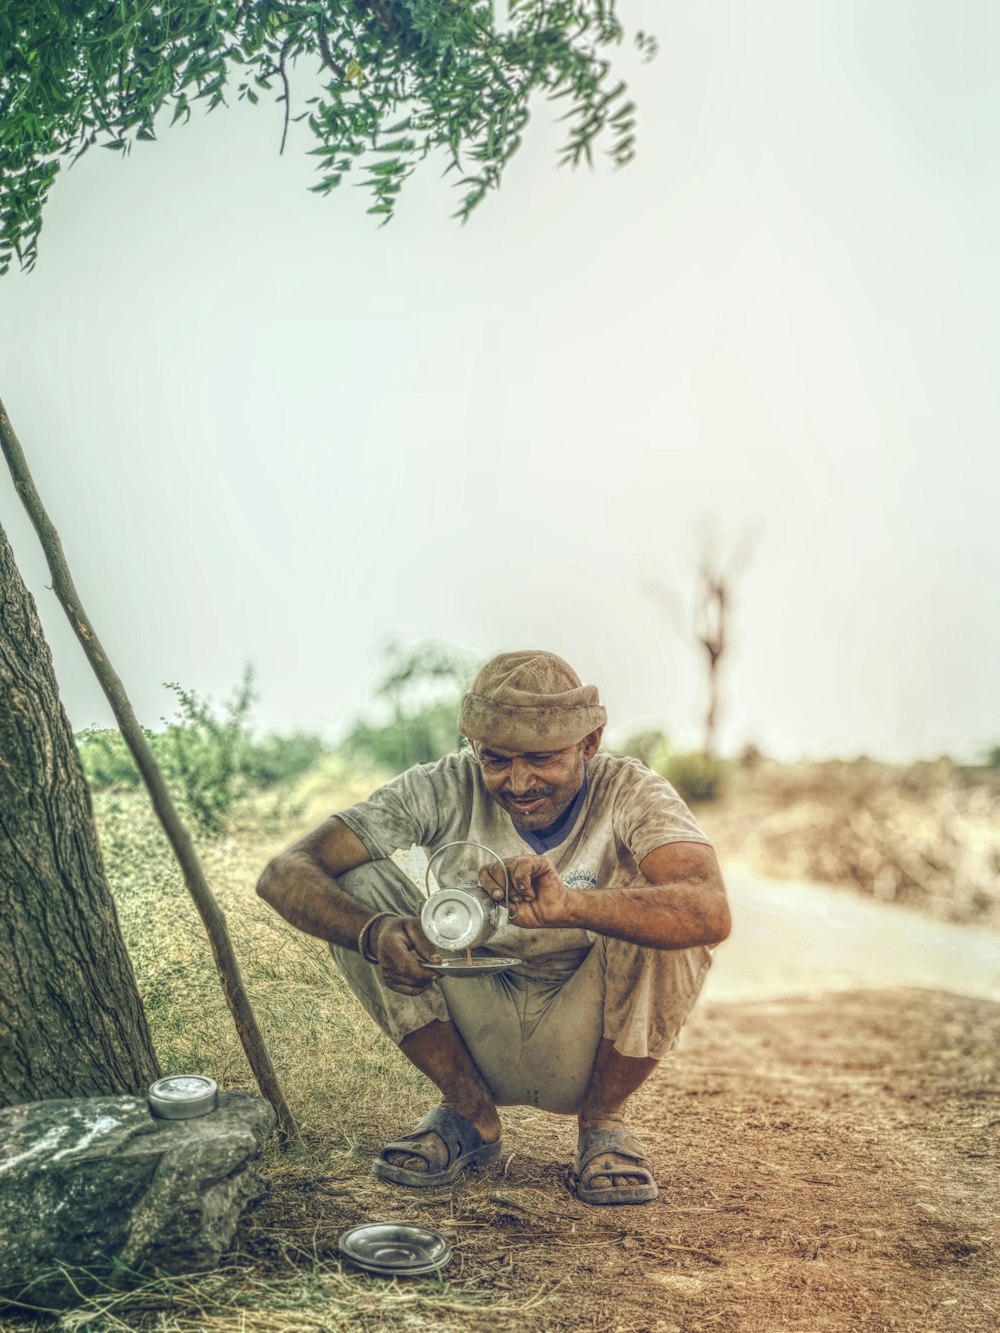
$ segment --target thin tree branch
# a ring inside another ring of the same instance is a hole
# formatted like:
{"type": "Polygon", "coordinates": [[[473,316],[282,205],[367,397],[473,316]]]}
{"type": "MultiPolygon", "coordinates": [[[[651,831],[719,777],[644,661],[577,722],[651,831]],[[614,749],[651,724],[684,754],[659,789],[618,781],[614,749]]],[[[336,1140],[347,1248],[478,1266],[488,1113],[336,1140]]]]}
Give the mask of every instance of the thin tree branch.
{"type": "Polygon", "coordinates": [[[346,78],[345,70],[334,60],[328,41],[324,17],[320,14],[317,18],[317,35],[321,56],[324,64],[342,81],[346,78]]]}
{"type": "Polygon", "coordinates": [[[290,88],[286,70],[286,57],[292,39],[288,38],[282,48],[278,69],[284,88],[284,97],[285,107],[283,132],[279,151],[279,155],[283,155],[285,149],[290,119],[290,88]]]}
{"type": "Polygon", "coordinates": [[[251,1068],[262,1093],[275,1109],[279,1132],[284,1142],[299,1140],[299,1131],[282,1091],[244,985],[225,917],[207,882],[191,838],[174,805],[161,772],[121,682],[110,663],[77,594],[58,535],[38,495],[20,445],[5,410],[0,401],[0,445],[18,493],[42,545],[53,580],[53,588],[113,710],[121,732],[135,760],[161,824],[171,844],[189,890],[208,934],[222,987],[251,1068]]]}

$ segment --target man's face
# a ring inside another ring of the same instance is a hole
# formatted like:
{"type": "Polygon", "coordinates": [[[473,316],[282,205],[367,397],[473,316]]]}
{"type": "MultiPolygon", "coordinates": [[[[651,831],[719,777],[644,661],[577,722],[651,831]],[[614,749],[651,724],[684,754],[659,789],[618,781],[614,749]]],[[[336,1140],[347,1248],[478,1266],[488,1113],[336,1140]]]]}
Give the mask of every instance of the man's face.
{"type": "Polygon", "coordinates": [[[484,781],[493,799],[506,811],[517,828],[531,831],[550,827],[567,810],[583,783],[586,763],[597,752],[602,730],[596,730],[575,745],[556,751],[514,752],[483,742],[476,742],[475,749],[484,781]]]}

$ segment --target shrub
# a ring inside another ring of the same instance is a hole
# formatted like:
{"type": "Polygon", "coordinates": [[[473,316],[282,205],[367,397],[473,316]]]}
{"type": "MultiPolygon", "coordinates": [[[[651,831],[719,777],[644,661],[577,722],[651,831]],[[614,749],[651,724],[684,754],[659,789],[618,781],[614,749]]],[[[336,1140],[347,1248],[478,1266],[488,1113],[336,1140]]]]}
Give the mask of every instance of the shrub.
{"type": "Polygon", "coordinates": [[[716,799],[723,774],[723,764],[699,751],[672,755],[659,770],[677,790],[684,800],[691,802],[707,802],[716,799]]]}
{"type": "Polygon", "coordinates": [[[652,728],[634,732],[613,752],[636,757],[671,782],[683,799],[690,802],[702,802],[714,800],[718,794],[724,770],[722,762],[699,752],[676,753],[671,751],[668,737],[661,729],[652,728]]]}
{"type": "MultiPolygon", "coordinates": [[[[178,699],[178,715],[159,732],[145,732],[174,800],[199,833],[215,837],[226,830],[239,803],[254,790],[282,785],[310,769],[327,749],[320,738],[299,733],[289,737],[271,735],[257,741],[253,738],[250,719],[255,698],[252,669],[248,667],[233,693],[220,712],[198,694],[175,683],[167,684],[178,699]]],[[[133,758],[121,734],[117,730],[93,728],[78,734],[76,739],[86,777],[95,791],[138,787],[140,779],[133,758]]]]}
{"type": "Polygon", "coordinates": [[[637,758],[654,770],[660,772],[669,760],[670,746],[666,733],[659,728],[648,728],[631,734],[624,741],[616,752],[637,758]]]}
{"type": "Polygon", "coordinates": [[[449,700],[428,705],[407,716],[398,716],[382,726],[362,720],[357,722],[343,742],[345,754],[400,772],[415,764],[433,762],[458,747],[460,738],[457,728],[458,701],[449,700]]]}
{"type": "Polygon", "coordinates": [[[457,724],[460,701],[472,675],[472,663],[465,654],[447,645],[430,642],[411,647],[392,642],[384,651],[382,676],[373,690],[385,721],[358,720],[343,741],[344,753],[399,772],[415,764],[432,762],[457,748],[460,741],[457,724]]]}
{"type": "MultiPolygon", "coordinates": [[[[139,783],[139,774],[131,754],[120,732],[114,729],[103,729],[95,726],[76,734],[75,740],[85,775],[93,790],[103,790],[116,787],[135,788],[139,783]]],[[[153,734],[147,732],[147,737],[151,739],[153,734]]]]}
{"type": "Polygon", "coordinates": [[[253,786],[263,789],[290,781],[308,771],[329,750],[321,738],[312,734],[297,732],[287,736],[272,734],[250,743],[245,755],[248,777],[253,786]]]}
{"type": "Polygon", "coordinates": [[[166,683],[178,698],[179,721],[170,723],[157,739],[157,755],[172,789],[179,795],[187,812],[202,832],[214,835],[223,832],[234,806],[252,790],[248,768],[250,741],[249,719],[254,699],[252,668],[247,667],[239,684],[227,703],[221,717],[216,715],[208,701],[176,683],[166,683]]]}

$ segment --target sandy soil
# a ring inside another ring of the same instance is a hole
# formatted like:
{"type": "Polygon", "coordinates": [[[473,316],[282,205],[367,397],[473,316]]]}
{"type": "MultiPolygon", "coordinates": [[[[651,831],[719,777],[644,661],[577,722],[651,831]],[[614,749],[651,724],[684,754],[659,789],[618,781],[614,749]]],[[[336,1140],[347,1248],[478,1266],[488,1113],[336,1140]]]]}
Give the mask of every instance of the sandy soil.
{"type": "Polygon", "coordinates": [[[446,1275],[457,1296],[488,1291],[493,1309],[472,1314],[443,1305],[405,1320],[412,1328],[593,1330],[662,1333],[739,1330],[755,1333],[852,1333],[856,1329],[992,1333],[1000,1326],[997,1241],[1000,1236],[1000,1004],[931,991],[882,989],[748,1003],[707,1003],[692,1019],[676,1057],[634,1100],[634,1127],[644,1136],[663,1192],[655,1203],[631,1208],[588,1208],[567,1192],[567,1168],[573,1146],[572,1122],[528,1110],[506,1111],[503,1164],[448,1190],[408,1195],[359,1174],[378,1137],[369,1129],[358,1144],[359,1175],[324,1196],[321,1181],[304,1216],[301,1194],[293,1203],[281,1183],[254,1221],[246,1251],[263,1259],[270,1228],[292,1210],[309,1226],[315,1254],[333,1257],[338,1230],[374,1216],[434,1225],[454,1239],[457,1253],[446,1275]]]}

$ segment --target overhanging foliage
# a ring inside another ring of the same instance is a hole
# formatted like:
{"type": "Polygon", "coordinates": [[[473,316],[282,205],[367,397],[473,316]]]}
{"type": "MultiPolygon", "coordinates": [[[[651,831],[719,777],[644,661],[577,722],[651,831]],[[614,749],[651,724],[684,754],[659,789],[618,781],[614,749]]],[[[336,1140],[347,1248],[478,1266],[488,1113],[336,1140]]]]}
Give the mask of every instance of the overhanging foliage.
{"type": "MultiPolygon", "coordinates": [[[[295,4],[266,0],[13,0],[0,6],[0,272],[6,272],[14,255],[29,269],[35,261],[44,203],[59,171],[94,145],[126,154],[135,140],[155,139],[159,113],[172,107],[171,123],[188,118],[197,101],[212,110],[230,98],[257,102],[263,90],[282,102],[286,132],[296,98],[292,86],[296,71],[310,76],[301,112],[318,140],[319,193],[329,193],[356,164],[373,195],[372,213],[390,218],[402,183],[418,161],[439,148],[458,175],[463,219],[494,186],[521,141],[533,94],[566,99],[568,133],[561,152],[562,162],[591,161],[594,142],[603,135],[616,165],[634,156],[634,107],[602,52],[624,36],[612,0],[511,0],[505,22],[498,25],[492,4],[477,0],[344,0],[295,4]]],[[[656,44],[640,32],[636,41],[650,55],[656,44]]]]}

